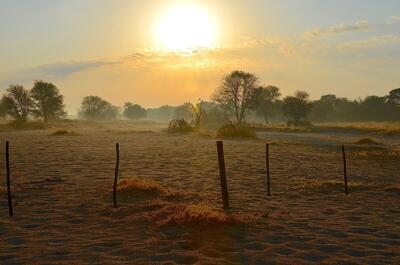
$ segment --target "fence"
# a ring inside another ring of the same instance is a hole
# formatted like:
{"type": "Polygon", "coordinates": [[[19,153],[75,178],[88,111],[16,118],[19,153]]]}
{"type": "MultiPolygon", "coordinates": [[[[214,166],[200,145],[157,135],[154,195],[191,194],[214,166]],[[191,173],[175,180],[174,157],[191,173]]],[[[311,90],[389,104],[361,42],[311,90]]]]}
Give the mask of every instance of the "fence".
{"type": "MultiPolygon", "coordinates": [[[[217,141],[217,153],[220,181],[220,187],[223,205],[224,210],[229,208],[229,195],[227,181],[223,143],[222,141],[217,141]]],[[[114,174],[112,200],[113,198],[113,205],[116,209],[118,207],[117,200],[117,189],[119,173],[120,155],[119,143],[115,143],[115,162],[89,162],[85,164],[94,165],[115,165],[114,174]]],[[[6,175],[7,197],[9,213],[10,218],[14,215],[12,199],[11,173],[10,152],[10,145],[9,141],[6,141],[5,150],[6,175]]],[[[267,196],[271,196],[270,155],[270,146],[267,142],[265,146],[265,168],[267,187],[267,196]]],[[[348,189],[347,166],[345,147],[342,144],[341,149],[343,164],[343,171],[344,191],[345,195],[348,195],[348,189]]],[[[103,146],[99,145],[87,146],[79,145],[81,146],[63,145],[54,145],[51,147],[62,148],[109,148],[112,146],[103,146]]],[[[17,165],[40,165],[44,166],[49,164],[45,162],[26,163],[21,162],[17,165]]],[[[60,166],[71,165],[76,165],[76,163],[59,163],[60,166]]]]}

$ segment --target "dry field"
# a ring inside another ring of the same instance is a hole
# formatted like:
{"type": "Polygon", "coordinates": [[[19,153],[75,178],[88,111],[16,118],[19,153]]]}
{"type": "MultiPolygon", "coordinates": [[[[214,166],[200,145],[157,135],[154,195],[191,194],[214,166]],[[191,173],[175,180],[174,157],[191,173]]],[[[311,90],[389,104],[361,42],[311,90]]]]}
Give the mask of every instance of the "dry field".
{"type": "Polygon", "coordinates": [[[0,142],[11,141],[12,188],[14,193],[14,217],[9,218],[5,190],[5,168],[1,170],[0,203],[0,264],[400,264],[400,139],[381,135],[377,140],[383,144],[376,147],[352,144],[364,135],[293,133],[263,133],[258,140],[225,140],[224,145],[231,209],[225,212],[220,210],[221,204],[215,138],[203,135],[175,135],[160,131],[161,125],[145,124],[99,125],[87,128],[73,124],[66,129],[69,133],[52,134],[55,130],[0,133],[0,142]],[[112,205],[112,189],[115,155],[114,144],[120,142],[121,161],[120,168],[119,207],[115,210],[112,205]],[[350,195],[344,196],[342,184],[342,165],[339,145],[345,143],[347,148],[350,195]],[[267,197],[264,167],[265,141],[270,141],[272,197],[267,197]]]}

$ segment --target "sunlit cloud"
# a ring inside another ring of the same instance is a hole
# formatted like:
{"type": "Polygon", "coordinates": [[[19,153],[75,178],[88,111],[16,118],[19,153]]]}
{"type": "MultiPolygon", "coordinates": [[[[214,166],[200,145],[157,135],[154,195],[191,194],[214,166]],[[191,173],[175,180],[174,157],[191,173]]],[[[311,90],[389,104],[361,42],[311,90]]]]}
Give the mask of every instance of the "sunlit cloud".
{"type": "Polygon", "coordinates": [[[345,24],[343,23],[339,25],[335,26],[332,26],[328,28],[317,28],[306,32],[303,34],[307,37],[318,37],[326,35],[338,34],[348,32],[366,30],[370,28],[369,22],[365,20],[361,20],[356,22],[352,25],[345,24]]]}

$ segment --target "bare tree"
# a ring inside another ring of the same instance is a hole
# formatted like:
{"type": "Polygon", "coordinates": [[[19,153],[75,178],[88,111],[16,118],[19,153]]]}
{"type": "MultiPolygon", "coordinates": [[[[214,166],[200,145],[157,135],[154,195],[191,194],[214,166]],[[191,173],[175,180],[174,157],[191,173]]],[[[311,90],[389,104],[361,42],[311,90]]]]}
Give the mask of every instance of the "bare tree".
{"type": "Polygon", "coordinates": [[[195,105],[191,103],[191,110],[194,115],[194,123],[196,128],[199,128],[201,124],[201,122],[204,116],[205,112],[203,106],[203,101],[199,100],[199,102],[195,104],[195,105]]]}
{"type": "Polygon", "coordinates": [[[250,109],[251,109],[256,105],[255,98],[257,92],[258,82],[258,78],[254,74],[241,71],[234,71],[224,77],[221,85],[213,95],[213,100],[220,104],[231,115],[233,115],[237,124],[242,125],[245,121],[245,119],[250,109]]]}

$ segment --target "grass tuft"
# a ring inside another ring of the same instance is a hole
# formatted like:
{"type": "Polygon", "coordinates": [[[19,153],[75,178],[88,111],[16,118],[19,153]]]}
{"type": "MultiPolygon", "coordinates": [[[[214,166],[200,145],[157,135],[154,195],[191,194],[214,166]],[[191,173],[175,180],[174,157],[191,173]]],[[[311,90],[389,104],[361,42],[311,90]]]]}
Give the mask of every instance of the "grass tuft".
{"type": "Polygon", "coordinates": [[[153,210],[148,217],[159,226],[172,225],[232,225],[243,224],[246,222],[243,218],[229,214],[221,210],[218,210],[204,203],[187,203],[189,204],[169,202],[156,200],[150,202],[145,206],[153,210]]]}
{"type": "Polygon", "coordinates": [[[370,138],[363,138],[359,139],[359,140],[355,142],[355,144],[366,145],[382,145],[382,144],[370,138]]]}
{"type": "Polygon", "coordinates": [[[162,186],[156,182],[149,180],[144,180],[137,178],[130,178],[128,179],[121,180],[118,184],[117,188],[119,192],[125,195],[135,194],[139,195],[140,194],[144,195],[157,196],[168,196],[172,197],[179,196],[183,195],[183,192],[171,190],[166,188],[162,186]]]}

